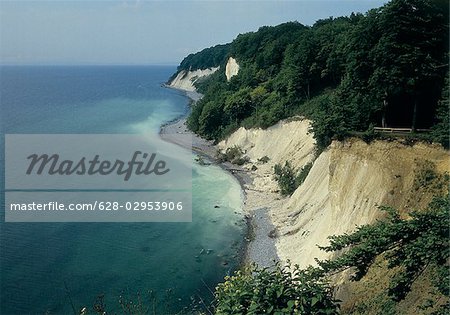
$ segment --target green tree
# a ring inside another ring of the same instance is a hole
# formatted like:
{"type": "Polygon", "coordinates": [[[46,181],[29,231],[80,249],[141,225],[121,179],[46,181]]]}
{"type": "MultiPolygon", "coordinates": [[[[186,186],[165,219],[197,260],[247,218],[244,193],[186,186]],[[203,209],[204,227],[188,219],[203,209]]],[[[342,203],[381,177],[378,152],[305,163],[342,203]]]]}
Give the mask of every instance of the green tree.
{"type": "Polygon", "coordinates": [[[286,161],[284,167],[277,163],[274,167],[274,171],[275,177],[279,185],[280,189],[280,193],[284,196],[290,195],[294,192],[297,187],[296,182],[296,174],[295,170],[292,166],[289,161],[286,161]]]}
{"type": "Polygon", "coordinates": [[[393,0],[379,8],[371,10],[364,15],[355,13],[349,17],[330,18],[318,21],[310,28],[295,22],[263,27],[257,31],[239,35],[229,46],[210,49],[188,57],[182,64],[184,68],[202,63],[209,65],[212,55],[223,56],[224,49],[228,51],[227,56],[234,56],[240,64],[239,75],[227,81],[223,71],[218,71],[196,85],[205,96],[193,109],[189,123],[193,130],[208,138],[217,140],[226,136],[240,126],[266,128],[279,120],[297,114],[313,120],[313,130],[319,149],[323,149],[334,139],[343,139],[349,135],[365,131],[371,126],[409,127],[413,129],[434,127],[432,137],[441,142],[445,142],[445,102],[440,101],[448,65],[448,2],[441,0],[393,0]]]}
{"type": "Polygon", "coordinates": [[[251,114],[253,108],[252,104],[251,89],[248,87],[241,89],[235,93],[234,93],[227,98],[225,102],[224,111],[227,116],[231,122],[237,122],[242,120],[247,117],[251,114]]]}
{"type": "Polygon", "coordinates": [[[206,48],[201,51],[197,53],[188,55],[180,64],[177,71],[186,70],[192,70],[203,69],[220,66],[225,60],[230,48],[230,44],[225,44],[223,45],[218,45],[208,48],[206,48]]]}
{"type": "Polygon", "coordinates": [[[447,150],[450,146],[450,121],[449,117],[450,113],[449,86],[449,75],[447,74],[444,85],[441,98],[438,103],[436,114],[436,123],[433,127],[432,134],[433,134],[433,138],[436,142],[441,143],[447,150]]]}
{"type": "Polygon", "coordinates": [[[416,129],[419,106],[426,106],[420,102],[425,94],[432,98],[429,82],[437,82],[440,86],[442,83],[443,73],[439,66],[447,63],[448,41],[448,2],[444,6],[442,1],[414,0],[393,0],[384,6],[377,16],[377,26],[381,36],[371,52],[374,65],[374,70],[369,81],[374,90],[379,89],[375,93],[383,103],[383,109],[386,109],[389,96],[405,91],[410,97],[412,117],[411,124],[412,130],[416,129]],[[439,32],[443,32],[447,36],[441,36],[439,32]]]}
{"type": "Polygon", "coordinates": [[[315,65],[316,47],[312,33],[310,32],[304,32],[300,38],[294,43],[289,45],[286,50],[283,71],[279,79],[286,85],[286,90],[288,98],[292,100],[298,101],[298,98],[304,98],[309,99],[311,94],[311,85],[318,75],[315,65]]]}
{"type": "Polygon", "coordinates": [[[202,135],[209,139],[214,139],[218,137],[218,133],[220,129],[218,130],[217,126],[222,126],[223,112],[222,107],[223,109],[223,104],[219,104],[215,102],[210,101],[206,102],[202,108],[202,111],[198,119],[198,132],[202,135]]]}

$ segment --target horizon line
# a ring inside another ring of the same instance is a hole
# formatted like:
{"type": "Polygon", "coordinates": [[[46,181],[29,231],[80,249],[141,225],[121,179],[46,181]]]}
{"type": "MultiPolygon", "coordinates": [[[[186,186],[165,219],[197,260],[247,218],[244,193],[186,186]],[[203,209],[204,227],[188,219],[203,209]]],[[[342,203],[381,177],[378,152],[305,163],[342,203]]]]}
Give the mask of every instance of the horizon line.
{"type": "Polygon", "coordinates": [[[23,66],[177,66],[181,63],[141,63],[143,64],[135,63],[113,63],[109,64],[101,63],[96,64],[94,63],[78,63],[74,64],[68,63],[53,63],[55,64],[49,63],[18,63],[20,64],[12,63],[0,63],[0,66],[18,66],[16,67],[23,66]]]}

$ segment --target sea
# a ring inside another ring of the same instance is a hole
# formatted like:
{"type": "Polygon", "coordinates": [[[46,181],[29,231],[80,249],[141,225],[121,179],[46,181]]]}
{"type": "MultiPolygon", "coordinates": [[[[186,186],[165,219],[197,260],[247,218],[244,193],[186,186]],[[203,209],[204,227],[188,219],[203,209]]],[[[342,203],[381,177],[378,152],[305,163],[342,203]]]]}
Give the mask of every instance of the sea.
{"type": "MultiPolygon", "coordinates": [[[[241,262],[246,225],[242,211],[242,194],[238,181],[215,165],[198,165],[193,156],[192,177],[192,222],[174,223],[163,222],[111,223],[38,223],[5,222],[5,134],[147,134],[157,137],[161,125],[186,114],[189,109],[189,101],[183,93],[161,86],[176,70],[176,66],[0,66],[1,165],[0,176],[1,180],[0,265],[0,314],[78,314],[85,307],[89,314],[96,314],[95,309],[103,308],[110,314],[132,311],[151,314],[189,314],[190,310],[203,309],[211,302],[215,286],[237,268],[241,262]]],[[[186,150],[178,147],[173,150],[186,150]]]]}

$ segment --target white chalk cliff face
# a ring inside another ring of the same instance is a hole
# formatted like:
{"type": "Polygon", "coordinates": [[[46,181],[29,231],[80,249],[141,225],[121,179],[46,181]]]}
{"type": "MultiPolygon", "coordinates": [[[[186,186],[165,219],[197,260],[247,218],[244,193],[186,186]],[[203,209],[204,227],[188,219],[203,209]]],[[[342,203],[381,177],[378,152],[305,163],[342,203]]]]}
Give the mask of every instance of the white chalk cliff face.
{"type": "Polygon", "coordinates": [[[296,167],[299,165],[305,165],[313,159],[315,142],[311,134],[307,134],[310,127],[310,120],[300,119],[288,121],[290,120],[281,121],[275,125],[265,130],[261,129],[246,129],[241,127],[226,139],[218,144],[219,148],[224,151],[230,147],[237,146],[243,150],[246,156],[250,157],[251,162],[257,166],[256,176],[253,182],[253,188],[258,190],[277,191],[279,186],[273,179],[273,166],[276,164],[284,164],[286,160],[296,167]],[[269,162],[264,164],[258,163],[258,159],[262,159],[265,155],[270,158],[269,162]]]}
{"type": "MultiPolygon", "coordinates": [[[[199,69],[191,71],[181,70],[178,74],[169,84],[170,87],[179,89],[187,91],[196,91],[194,84],[196,82],[200,79],[210,75],[217,71],[221,67],[212,67],[214,68],[199,69]]],[[[228,81],[234,76],[238,74],[239,70],[239,66],[237,62],[234,58],[230,57],[228,60],[225,70],[225,73],[228,81]]]]}
{"type": "MultiPolygon", "coordinates": [[[[353,232],[357,226],[372,223],[384,214],[378,209],[378,205],[385,205],[401,209],[411,209],[414,190],[414,178],[420,168],[420,161],[429,161],[435,164],[439,173],[448,171],[449,156],[448,152],[439,147],[420,143],[413,146],[408,146],[395,142],[374,141],[370,145],[356,138],[343,142],[335,142],[316,159],[305,181],[290,197],[284,198],[278,205],[270,207],[269,215],[276,229],[277,238],[276,243],[277,253],[282,261],[290,260],[293,264],[298,264],[303,268],[315,263],[314,258],[325,259],[331,255],[320,250],[317,245],[328,245],[327,236],[353,232]]],[[[308,130],[311,123],[307,120],[283,121],[265,130],[240,128],[227,139],[218,145],[222,150],[236,145],[242,148],[250,159],[250,163],[245,166],[250,169],[254,165],[258,168],[253,172],[255,179],[249,190],[265,191],[268,196],[278,187],[273,175],[273,166],[288,161],[298,170],[312,160],[314,155],[314,140],[308,130]],[[271,158],[267,164],[261,164],[256,160],[264,156],[271,158]]],[[[422,207],[428,203],[424,199],[422,207]]]]}
{"type": "Polygon", "coordinates": [[[169,85],[170,87],[188,91],[196,91],[194,84],[197,81],[202,78],[210,75],[217,71],[220,67],[214,67],[216,68],[201,69],[190,71],[183,70],[179,72],[177,76],[171,81],[169,85]]]}
{"type": "Polygon", "coordinates": [[[238,74],[240,68],[237,62],[233,57],[229,57],[228,62],[227,61],[225,72],[227,80],[228,81],[234,76],[238,74]]]}

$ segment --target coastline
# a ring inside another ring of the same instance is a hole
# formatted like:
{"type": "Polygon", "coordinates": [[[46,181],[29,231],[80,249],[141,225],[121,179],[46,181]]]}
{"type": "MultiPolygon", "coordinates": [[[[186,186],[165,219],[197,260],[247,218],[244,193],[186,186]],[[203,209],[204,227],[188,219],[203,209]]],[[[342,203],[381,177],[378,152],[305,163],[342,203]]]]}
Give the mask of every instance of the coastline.
{"type": "MultiPolygon", "coordinates": [[[[274,196],[268,196],[266,192],[254,189],[253,184],[255,177],[251,170],[226,162],[221,163],[216,158],[216,154],[218,147],[211,141],[202,138],[191,131],[187,128],[186,123],[188,112],[186,114],[172,121],[166,123],[161,126],[159,134],[162,140],[178,145],[193,152],[211,163],[220,167],[236,178],[240,185],[243,193],[243,210],[247,225],[247,233],[244,241],[243,256],[241,260],[243,265],[255,263],[261,267],[269,267],[273,265],[275,261],[279,261],[275,245],[276,240],[273,235],[274,226],[269,215],[269,209],[275,204],[281,202],[274,196]]],[[[181,92],[191,100],[191,104],[199,100],[203,96],[195,91],[188,91],[165,84],[164,87],[174,89],[181,92]]]]}

